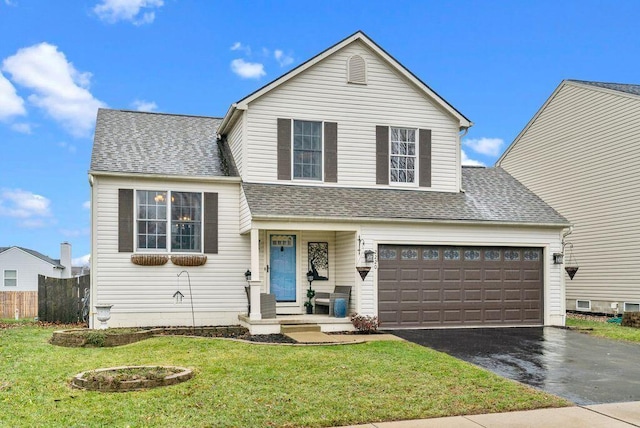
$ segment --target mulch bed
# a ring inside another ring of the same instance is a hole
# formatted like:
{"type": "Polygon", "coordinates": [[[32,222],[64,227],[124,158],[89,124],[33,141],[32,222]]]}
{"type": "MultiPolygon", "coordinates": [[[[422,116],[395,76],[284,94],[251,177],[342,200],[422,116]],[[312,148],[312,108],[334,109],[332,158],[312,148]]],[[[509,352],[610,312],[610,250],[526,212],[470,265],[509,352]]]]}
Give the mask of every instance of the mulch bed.
{"type": "Polygon", "coordinates": [[[246,335],[237,337],[237,338],[253,342],[262,343],[299,343],[291,338],[282,334],[274,334],[252,335],[248,334],[246,335]]]}

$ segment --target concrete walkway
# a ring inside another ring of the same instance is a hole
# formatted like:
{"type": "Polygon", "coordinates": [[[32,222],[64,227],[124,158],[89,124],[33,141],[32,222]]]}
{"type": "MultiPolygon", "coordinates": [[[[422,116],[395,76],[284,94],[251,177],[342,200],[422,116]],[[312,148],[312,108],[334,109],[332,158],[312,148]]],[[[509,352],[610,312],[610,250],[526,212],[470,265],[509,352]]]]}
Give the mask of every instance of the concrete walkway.
{"type": "Polygon", "coordinates": [[[351,426],[347,428],[478,428],[482,427],[491,428],[519,428],[536,427],[581,428],[585,427],[596,428],[640,427],[640,402],[630,402],[626,403],[616,403],[559,408],[477,415],[390,422],[382,422],[351,426]]]}
{"type": "Polygon", "coordinates": [[[387,340],[404,341],[403,339],[391,334],[371,334],[367,335],[332,334],[328,334],[317,331],[303,331],[299,332],[294,332],[286,333],[284,334],[302,344],[336,344],[361,343],[371,341],[387,340]]]}

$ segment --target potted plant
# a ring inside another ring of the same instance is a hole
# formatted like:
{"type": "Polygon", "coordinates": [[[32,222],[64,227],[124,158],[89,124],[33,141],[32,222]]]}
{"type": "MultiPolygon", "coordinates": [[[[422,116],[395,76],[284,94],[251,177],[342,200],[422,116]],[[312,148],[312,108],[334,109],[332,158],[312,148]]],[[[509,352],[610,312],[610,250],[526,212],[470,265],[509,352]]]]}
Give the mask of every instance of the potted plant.
{"type": "Polygon", "coordinates": [[[307,279],[309,282],[309,287],[307,291],[307,300],[304,304],[306,308],[306,313],[308,314],[312,314],[313,312],[313,307],[312,300],[315,296],[316,292],[311,288],[312,282],[314,278],[314,275],[312,271],[307,272],[307,279]]]}

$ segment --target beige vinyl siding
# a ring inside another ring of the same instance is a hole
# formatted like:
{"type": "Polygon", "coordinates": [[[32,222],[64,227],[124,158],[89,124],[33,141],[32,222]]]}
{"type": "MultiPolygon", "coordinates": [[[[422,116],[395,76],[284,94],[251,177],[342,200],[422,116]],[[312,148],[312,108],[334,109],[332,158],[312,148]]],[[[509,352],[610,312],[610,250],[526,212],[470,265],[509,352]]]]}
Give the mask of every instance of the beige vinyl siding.
{"type": "Polygon", "coordinates": [[[251,214],[247,200],[243,190],[241,188],[239,189],[240,195],[240,202],[239,221],[240,233],[246,233],[250,231],[251,227],[251,214]]]}
{"type": "MultiPolygon", "coordinates": [[[[365,240],[366,248],[377,251],[377,246],[383,244],[448,245],[537,247],[543,248],[544,266],[544,325],[564,325],[564,302],[562,290],[561,266],[551,264],[551,254],[560,250],[561,234],[559,229],[549,229],[518,227],[491,227],[464,225],[418,225],[375,223],[362,224],[361,237],[365,240]]],[[[373,269],[362,283],[360,302],[362,312],[366,314],[377,314],[377,270],[373,269]]]]}
{"type": "Polygon", "coordinates": [[[459,191],[458,144],[458,121],[402,77],[362,43],[354,42],[263,96],[250,103],[246,114],[247,168],[242,174],[244,181],[257,182],[277,182],[277,149],[276,133],[277,118],[338,122],[338,186],[376,187],[376,162],[375,129],[376,125],[432,129],[432,190],[454,192],[459,191]],[[355,54],[361,55],[367,61],[367,85],[347,84],[346,79],[347,58],[355,54]]]}
{"type": "Polygon", "coordinates": [[[356,256],[357,236],[355,232],[336,232],[335,257],[335,272],[337,285],[352,285],[350,304],[348,309],[348,313],[356,313],[359,309],[359,285],[361,280],[355,268],[356,262],[356,256]]]}
{"type": "Polygon", "coordinates": [[[245,279],[243,274],[250,264],[250,236],[239,234],[239,184],[176,182],[147,179],[130,179],[106,177],[96,177],[94,183],[93,206],[97,214],[94,218],[94,245],[92,251],[92,279],[95,292],[93,304],[113,304],[110,326],[129,325],[192,325],[188,280],[185,274],[178,280],[177,274],[185,269],[190,275],[196,324],[236,324],[238,312],[246,312],[245,279]],[[217,192],[219,197],[219,254],[208,254],[205,266],[189,267],[176,266],[170,262],[161,266],[139,266],[130,262],[131,253],[118,253],[118,188],[130,188],[138,190],[164,190],[198,192],[217,192]],[[179,289],[185,296],[183,304],[175,304],[172,296],[179,289]]]}
{"type": "Polygon", "coordinates": [[[62,278],[62,269],[55,269],[53,265],[41,259],[18,248],[10,248],[0,254],[0,292],[5,291],[38,291],[38,275],[42,275],[54,278],[62,278]],[[15,270],[17,273],[17,286],[4,286],[4,270],[15,270]]]}
{"type": "Polygon", "coordinates": [[[328,265],[329,271],[328,280],[321,280],[313,281],[312,288],[317,291],[328,292],[332,292],[336,283],[335,260],[336,260],[335,247],[335,232],[311,231],[303,231],[299,236],[300,253],[299,282],[304,285],[301,290],[303,301],[306,301],[306,291],[308,287],[308,282],[306,278],[306,274],[310,269],[308,254],[308,242],[328,242],[328,254],[329,258],[328,265]]]}
{"type": "MultiPolygon", "coordinates": [[[[502,161],[501,166],[537,194],[574,224],[574,232],[566,239],[574,244],[573,253],[580,267],[573,280],[566,279],[566,296],[568,300],[591,300],[620,303],[621,310],[623,301],[640,302],[640,217],[635,196],[640,187],[640,144],[640,97],[604,90],[566,81],[520,137],[502,161]]],[[[566,250],[565,257],[567,263],[570,250],[566,250]]],[[[607,304],[603,309],[611,310],[607,304]]]]}
{"type": "Polygon", "coordinates": [[[245,169],[244,148],[245,142],[243,138],[244,134],[244,126],[245,122],[244,118],[244,114],[241,114],[236,122],[228,134],[227,140],[239,174],[241,177],[245,169]]]}

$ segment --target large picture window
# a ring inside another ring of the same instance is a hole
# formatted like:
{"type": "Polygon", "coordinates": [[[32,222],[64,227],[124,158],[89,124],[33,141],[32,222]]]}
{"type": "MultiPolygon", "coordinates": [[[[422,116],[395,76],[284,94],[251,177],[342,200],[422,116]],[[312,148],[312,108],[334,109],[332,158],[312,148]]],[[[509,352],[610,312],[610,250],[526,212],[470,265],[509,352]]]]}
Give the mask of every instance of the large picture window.
{"type": "Polygon", "coordinates": [[[202,247],[202,193],[138,190],[137,195],[137,250],[168,250],[174,252],[200,252],[202,247]]]}
{"type": "Polygon", "coordinates": [[[390,183],[416,183],[416,129],[396,128],[391,127],[390,136],[390,183]]]}
{"type": "Polygon", "coordinates": [[[322,173],[323,167],[322,162],[323,158],[322,137],[322,122],[303,121],[293,120],[293,179],[316,180],[323,180],[322,173]]]}

